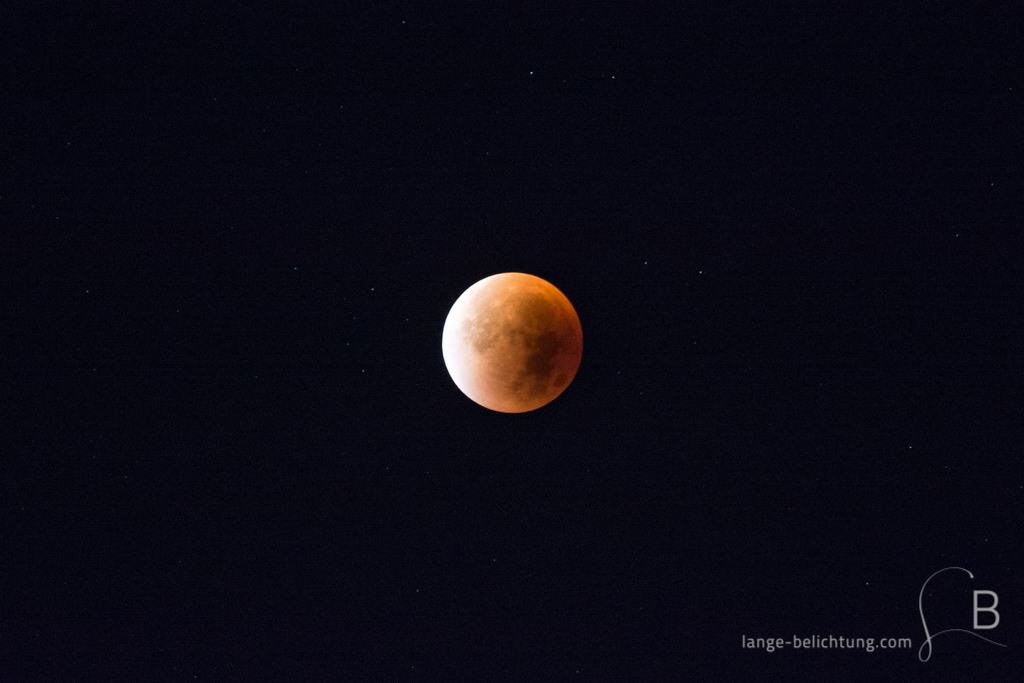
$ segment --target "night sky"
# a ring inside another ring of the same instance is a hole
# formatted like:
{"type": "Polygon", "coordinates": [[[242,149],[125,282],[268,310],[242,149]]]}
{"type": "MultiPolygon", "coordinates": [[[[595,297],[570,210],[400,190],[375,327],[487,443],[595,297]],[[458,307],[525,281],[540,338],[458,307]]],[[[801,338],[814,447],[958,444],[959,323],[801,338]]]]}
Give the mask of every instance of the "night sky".
{"type": "Polygon", "coordinates": [[[78,6],[13,3],[0,11],[0,682],[324,681],[529,682],[594,681],[1011,681],[1024,667],[1024,472],[1023,257],[1024,253],[1024,25],[1013,3],[918,6],[854,2],[845,10],[781,3],[339,4],[82,3],[78,6]],[[440,335],[450,306],[475,281],[510,270],[544,277],[569,297],[583,325],[584,355],[575,380],[559,398],[533,413],[501,414],[472,403],[448,377],[440,335]],[[743,638],[829,638],[911,638],[904,649],[750,649],[743,638]],[[999,627],[973,631],[972,590],[998,593],[999,627]],[[943,569],[923,597],[930,632],[965,628],[1006,648],[958,631],[937,636],[927,663],[918,597],[926,578],[943,569]]]}

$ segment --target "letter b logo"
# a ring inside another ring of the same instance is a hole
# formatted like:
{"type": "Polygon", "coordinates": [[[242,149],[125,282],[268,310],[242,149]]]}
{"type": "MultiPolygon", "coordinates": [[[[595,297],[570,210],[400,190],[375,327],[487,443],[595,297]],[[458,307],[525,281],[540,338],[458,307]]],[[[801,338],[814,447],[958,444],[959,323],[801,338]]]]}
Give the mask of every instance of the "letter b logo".
{"type": "MultiPolygon", "coordinates": [[[[998,643],[972,631],[960,628],[948,628],[933,635],[929,631],[925,617],[923,602],[925,589],[930,581],[938,574],[950,570],[959,570],[974,580],[974,575],[967,569],[960,567],[947,567],[934,573],[926,579],[919,593],[918,604],[925,635],[925,639],[918,651],[919,661],[926,662],[930,659],[932,652],[932,640],[939,635],[951,632],[964,632],[1000,647],[1006,647],[1006,645],[998,643]]],[[[998,602],[998,596],[994,591],[986,590],[974,590],[973,595],[973,630],[988,630],[996,628],[1000,621],[1000,615],[996,609],[998,602]],[[991,623],[983,624],[979,623],[979,612],[990,612],[994,617],[991,623]],[[979,605],[979,595],[985,595],[991,597],[991,604],[984,606],[979,605]]]]}
{"type": "Polygon", "coordinates": [[[995,592],[988,590],[973,590],[973,627],[975,630],[996,628],[1000,621],[1000,615],[995,608],[998,604],[998,596],[995,592]],[[989,624],[979,624],[979,612],[991,612],[995,619],[989,624]],[[992,597],[991,604],[986,607],[979,607],[979,595],[983,594],[992,597]]]}

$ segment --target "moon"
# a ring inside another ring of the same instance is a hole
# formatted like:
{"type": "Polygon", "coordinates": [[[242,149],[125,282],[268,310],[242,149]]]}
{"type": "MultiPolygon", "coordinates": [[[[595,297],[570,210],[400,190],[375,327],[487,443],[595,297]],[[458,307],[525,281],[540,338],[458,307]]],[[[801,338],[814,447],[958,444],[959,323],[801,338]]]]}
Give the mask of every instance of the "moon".
{"type": "Polygon", "coordinates": [[[442,338],[442,348],[445,364],[456,386],[469,398],[485,408],[504,413],[519,413],[535,410],[557,398],[574,379],[582,357],[582,328],[575,310],[567,297],[552,284],[538,277],[523,273],[501,273],[481,280],[470,287],[456,300],[445,321],[442,338]]]}

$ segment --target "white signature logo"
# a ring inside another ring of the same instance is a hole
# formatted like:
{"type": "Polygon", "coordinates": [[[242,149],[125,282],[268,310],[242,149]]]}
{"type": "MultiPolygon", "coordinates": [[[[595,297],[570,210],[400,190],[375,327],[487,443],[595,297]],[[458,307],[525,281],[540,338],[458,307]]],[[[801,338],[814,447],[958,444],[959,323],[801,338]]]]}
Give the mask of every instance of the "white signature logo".
{"type": "MultiPolygon", "coordinates": [[[[994,629],[1000,623],[1000,615],[995,609],[998,604],[998,596],[995,592],[987,590],[974,590],[973,595],[973,630],[994,629]],[[994,621],[988,624],[980,624],[978,618],[979,612],[990,612],[994,617],[994,621]],[[979,595],[989,596],[992,600],[991,604],[985,607],[979,606],[979,595]]],[[[932,574],[923,584],[919,596],[919,609],[925,633],[925,640],[922,644],[918,654],[920,661],[926,662],[930,659],[932,652],[932,640],[939,635],[951,632],[964,632],[1001,647],[1006,647],[1006,645],[991,640],[971,630],[954,628],[944,630],[934,634],[929,634],[923,608],[923,596],[925,588],[930,580],[939,573],[953,569],[965,572],[972,580],[975,576],[969,571],[961,567],[947,567],[932,574]],[[927,653],[923,654],[926,646],[927,653]]]]}

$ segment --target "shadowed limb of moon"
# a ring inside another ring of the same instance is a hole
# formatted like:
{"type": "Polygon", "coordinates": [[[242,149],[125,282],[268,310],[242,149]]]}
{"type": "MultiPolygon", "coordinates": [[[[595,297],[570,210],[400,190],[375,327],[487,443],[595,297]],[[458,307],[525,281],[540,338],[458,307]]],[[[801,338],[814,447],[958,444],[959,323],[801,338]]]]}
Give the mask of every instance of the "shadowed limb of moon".
{"type": "Polygon", "coordinates": [[[516,413],[530,411],[545,405],[562,393],[575,376],[582,356],[582,329],[576,312],[564,294],[546,280],[523,273],[503,273],[483,279],[466,290],[453,305],[444,325],[442,348],[446,366],[455,383],[463,393],[480,405],[499,412],[516,413]]]}

